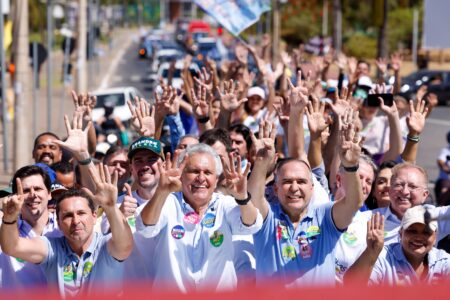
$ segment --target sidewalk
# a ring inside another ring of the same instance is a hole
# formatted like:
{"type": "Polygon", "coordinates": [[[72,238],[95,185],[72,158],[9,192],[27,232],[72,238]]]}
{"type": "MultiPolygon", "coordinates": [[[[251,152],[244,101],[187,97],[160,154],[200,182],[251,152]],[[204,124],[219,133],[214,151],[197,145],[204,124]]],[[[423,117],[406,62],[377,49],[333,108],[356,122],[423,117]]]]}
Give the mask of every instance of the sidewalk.
{"type": "MultiPolygon", "coordinates": [[[[73,89],[74,81],[68,86],[64,87],[61,81],[63,56],[62,51],[58,49],[52,53],[52,93],[51,116],[51,128],[48,130],[47,125],[48,106],[47,105],[47,63],[44,63],[41,68],[40,79],[41,86],[38,92],[36,131],[37,134],[46,131],[51,131],[63,138],[66,134],[63,118],[64,114],[72,115],[73,107],[70,91],[73,89]]],[[[138,33],[138,29],[120,28],[116,28],[112,34],[113,40],[111,50],[108,49],[108,45],[97,42],[95,47],[103,53],[87,63],[88,83],[88,88],[90,92],[100,87],[105,77],[110,77],[115,70],[112,62],[119,59],[123,54],[125,49],[131,44],[132,40],[138,33]]],[[[8,133],[9,171],[4,175],[3,166],[3,149],[0,148],[0,187],[7,185],[13,173],[13,146],[14,142],[13,133],[13,120],[10,120],[8,133]]],[[[33,163],[31,155],[34,137],[33,120],[29,120],[29,127],[28,136],[19,138],[28,138],[31,144],[29,151],[25,151],[29,157],[29,163],[33,163]]],[[[3,127],[0,124],[0,144],[2,144],[3,127]]],[[[31,98],[29,102],[30,111],[32,111],[33,103],[31,98]]],[[[10,79],[6,81],[10,86],[10,79]]],[[[30,112],[29,116],[33,116],[33,112],[30,112]]]]}

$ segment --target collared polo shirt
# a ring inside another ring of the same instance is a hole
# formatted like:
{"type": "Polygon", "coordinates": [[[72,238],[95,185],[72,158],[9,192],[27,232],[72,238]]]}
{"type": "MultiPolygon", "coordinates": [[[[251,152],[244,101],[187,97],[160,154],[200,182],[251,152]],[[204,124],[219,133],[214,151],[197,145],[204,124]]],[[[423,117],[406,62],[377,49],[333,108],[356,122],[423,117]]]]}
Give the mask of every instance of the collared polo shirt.
{"type": "Polygon", "coordinates": [[[260,231],[254,235],[255,249],[257,268],[257,282],[260,286],[269,280],[282,280],[289,287],[303,285],[321,285],[325,284],[334,285],[334,250],[341,233],[335,225],[332,216],[332,203],[317,206],[310,205],[306,214],[295,229],[287,214],[283,212],[280,204],[271,204],[267,216],[260,231]]]}
{"type": "MultiPolygon", "coordinates": [[[[47,286],[47,281],[43,272],[38,265],[16,258],[10,256],[0,252],[0,287],[8,289],[15,289],[36,286],[47,286]]],[[[42,235],[49,237],[58,237],[62,236],[57,224],[56,214],[49,214],[49,218],[48,222],[44,228],[42,235]]],[[[20,217],[18,223],[19,236],[25,238],[34,238],[38,236],[34,231],[31,225],[20,217]]]]}
{"type": "Polygon", "coordinates": [[[123,274],[123,264],[119,261],[112,257],[108,251],[107,246],[110,236],[104,236],[94,231],[92,240],[88,248],[80,257],[72,251],[65,237],[55,238],[50,238],[42,237],[48,248],[48,255],[40,265],[46,275],[49,284],[57,287],[62,297],[71,296],[82,295],[86,293],[120,291],[122,286],[123,274]]]}
{"type": "Polygon", "coordinates": [[[427,276],[422,281],[417,275],[405,256],[400,243],[394,243],[384,247],[374,266],[368,284],[407,285],[408,286],[421,283],[436,284],[445,280],[450,274],[450,255],[444,251],[433,247],[428,254],[428,267],[429,267],[427,276]]]}
{"type": "Polygon", "coordinates": [[[149,257],[145,255],[146,262],[150,275],[154,280],[153,287],[160,289],[175,288],[183,292],[207,289],[223,290],[236,288],[236,271],[233,263],[234,255],[234,247],[232,241],[233,235],[239,235],[252,234],[261,228],[262,218],[259,212],[255,224],[248,226],[242,224],[240,210],[233,197],[213,193],[207,209],[201,219],[184,199],[182,193],[171,193],[167,198],[163,207],[157,224],[149,226],[144,225],[140,215],[136,221],[136,247],[140,248],[143,254],[149,248],[153,256],[149,257]]]}
{"type": "MultiPolygon", "coordinates": [[[[385,245],[390,245],[388,244],[399,242],[399,233],[401,221],[392,211],[389,206],[370,211],[358,212],[353,219],[346,232],[341,237],[336,248],[336,278],[338,282],[342,282],[344,273],[359,257],[366,248],[367,222],[371,219],[372,215],[378,212],[385,218],[385,228],[384,241],[385,245]]],[[[427,204],[426,206],[437,217],[441,218],[438,222],[438,234],[437,239],[438,241],[450,233],[450,207],[436,207],[427,204]]]]}

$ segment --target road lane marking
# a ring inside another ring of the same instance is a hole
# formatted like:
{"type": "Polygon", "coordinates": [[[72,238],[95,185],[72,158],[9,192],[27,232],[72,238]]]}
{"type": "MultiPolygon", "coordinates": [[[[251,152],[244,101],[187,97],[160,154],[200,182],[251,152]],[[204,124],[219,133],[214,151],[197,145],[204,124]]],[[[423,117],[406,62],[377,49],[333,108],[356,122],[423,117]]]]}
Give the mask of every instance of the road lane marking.
{"type": "Polygon", "coordinates": [[[446,121],[437,119],[426,119],[426,123],[437,125],[445,126],[449,126],[450,128],[450,121],[446,121]]]}

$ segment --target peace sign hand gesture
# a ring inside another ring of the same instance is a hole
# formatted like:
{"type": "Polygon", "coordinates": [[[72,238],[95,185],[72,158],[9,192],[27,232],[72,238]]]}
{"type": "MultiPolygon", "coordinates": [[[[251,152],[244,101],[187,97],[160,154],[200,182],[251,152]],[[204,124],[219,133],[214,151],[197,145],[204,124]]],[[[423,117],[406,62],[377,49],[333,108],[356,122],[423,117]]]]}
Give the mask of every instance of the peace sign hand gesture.
{"type": "Polygon", "coordinates": [[[3,199],[2,208],[3,206],[3,221],[9,223],[15,222],[18,218],[19,217],[24,200],[24,196],[22,184],[20,178],[16,179],[17,190],[17,194],[14,194],[4,198],[3,199]]]}

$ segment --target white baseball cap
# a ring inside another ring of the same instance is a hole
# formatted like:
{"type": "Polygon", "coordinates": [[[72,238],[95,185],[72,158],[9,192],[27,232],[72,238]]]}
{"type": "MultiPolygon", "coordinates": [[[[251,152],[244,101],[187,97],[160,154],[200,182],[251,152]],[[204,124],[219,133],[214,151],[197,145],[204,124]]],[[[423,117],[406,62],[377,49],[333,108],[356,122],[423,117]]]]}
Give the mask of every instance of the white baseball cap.
{"type": "Polygon", "coordinates": [[[402,219],[401,224],[401,229],[405,229],[409,228],[412,224],[418,223],[426,225],[428,222],[428,226],[434,231],[436,231],[438,227],[438,225],[436,221],[432,221],[426,222],[425,217],[425,215],[427,211],[425,207],[421,205],[419,205],[410,208],[406,211],[402,219]]]}
{"type": "Polygon", "coordinates": [[[247,97],[250,97],[255,95],[260,96],[264,101],[265,99],[265,92],[261,87],[255,86],[253,87],[252,87],[248,90],[247,97]]]}

